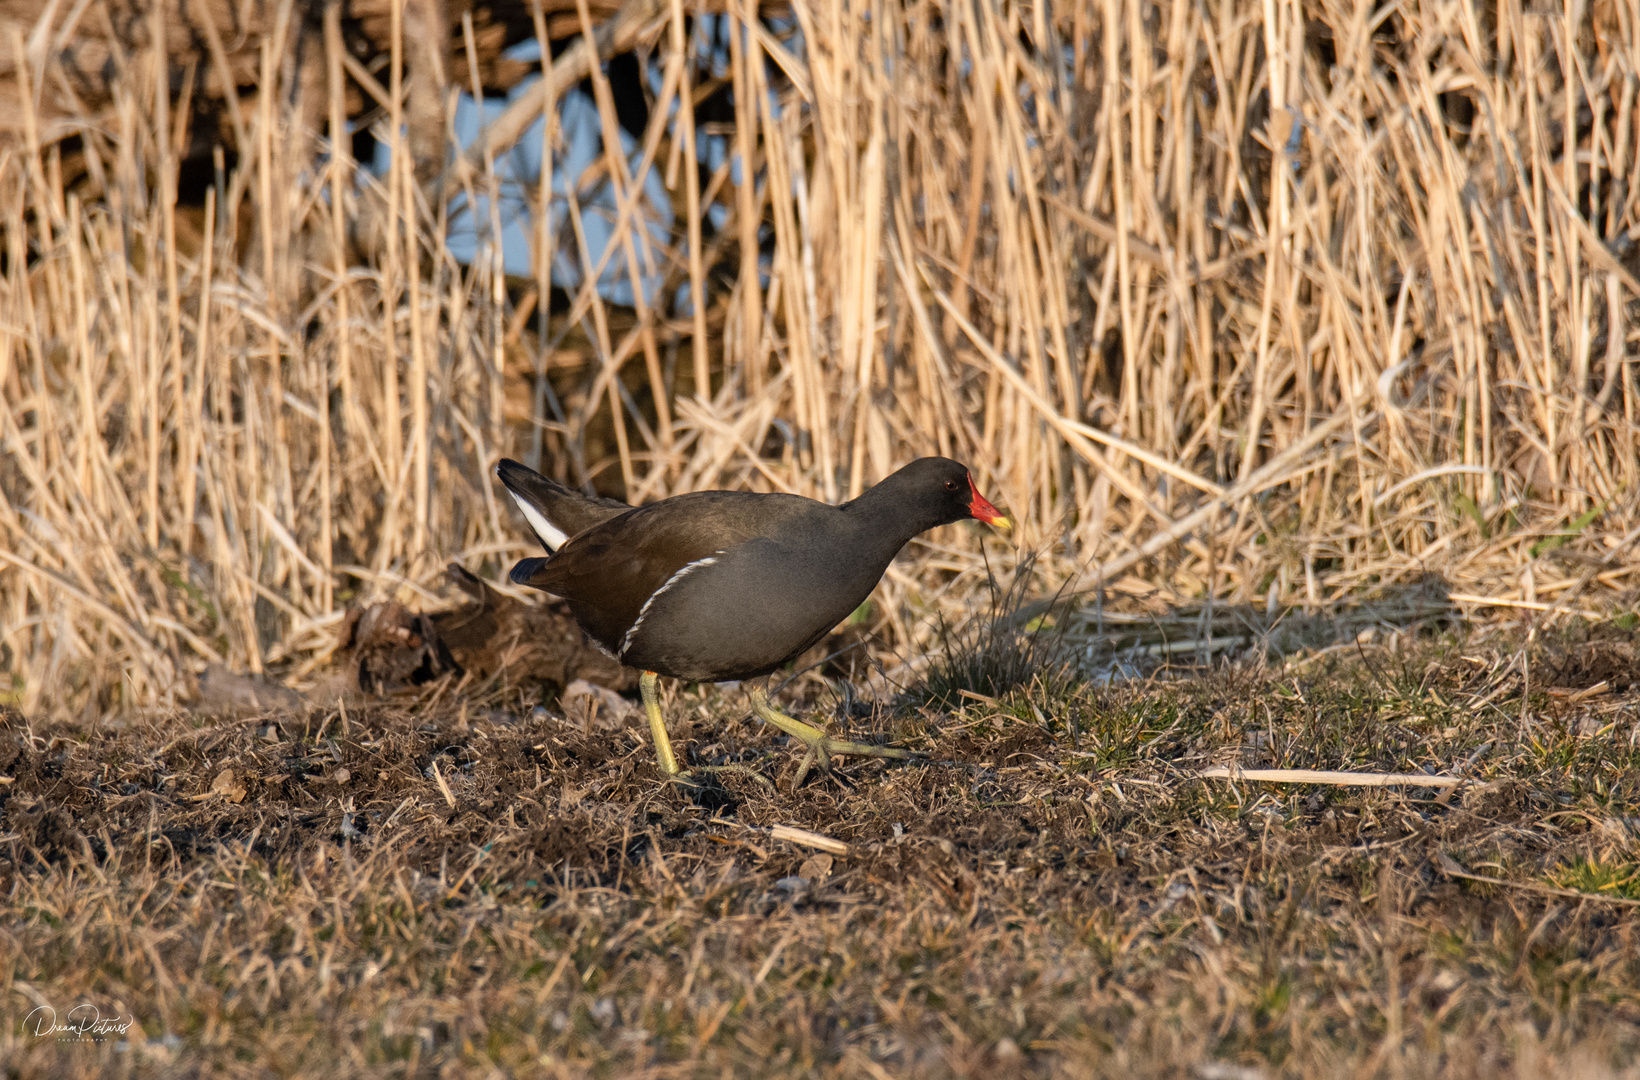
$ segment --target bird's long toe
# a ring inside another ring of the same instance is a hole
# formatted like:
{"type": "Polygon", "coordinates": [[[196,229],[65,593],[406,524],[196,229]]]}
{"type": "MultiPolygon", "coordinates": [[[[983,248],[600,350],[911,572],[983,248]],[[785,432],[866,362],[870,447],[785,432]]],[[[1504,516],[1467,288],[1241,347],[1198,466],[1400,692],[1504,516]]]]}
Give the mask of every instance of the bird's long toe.
{"type": "Polygon", "coordinates": [[[738,763],[729,764],[696,766],[676,773],[667,775],[665,780],[692,791],[701,791],[707,786],[704,780],[707,775],[719,773],[740,773],[774,791],[775,784],[760,771],[749,765],[738,763]]]}
{"type": "Polygon", "coordinates": [[[822,735],[816,744],[827,754],[869,757],[879,757],[903,760],[913,760],[921,756],[917,752],[895,747],[882,746],[837,739],[822,735]]]}

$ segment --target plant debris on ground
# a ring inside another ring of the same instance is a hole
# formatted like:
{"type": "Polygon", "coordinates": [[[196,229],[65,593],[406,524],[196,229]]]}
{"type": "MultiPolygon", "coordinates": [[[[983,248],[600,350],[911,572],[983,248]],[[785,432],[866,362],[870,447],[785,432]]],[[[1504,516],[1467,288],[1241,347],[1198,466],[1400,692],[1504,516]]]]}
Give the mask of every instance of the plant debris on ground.
{"type": "Polygon", "coordinates": [[[941,710],[848,706],[815,675],[794,680],[785,697],[857,738],[895,740],[928,756],[915,764],[846,760],[792,792],[799,754],[750,717],[742,695],[713,688],[678,690],[666,709],[691,764],[750,763],[777,787],[731,771],[698,792],[662,782],[641,715],[592,710],[577,718],[446,696],[436,705],[314,708],[231,717],[178,713],[89,730],[6,717],[0,747],[0,985],[7,1003],[0,1066],[6,1077],[648,1075],[1281,1077],[1285,1076],[1625,1076],[1640,1046],[1640,966],[1632,902],[1640,898],[1640,652],[1631,635],[1608,628],[1524,644],[1501,634],[1389,639],[1308,662],[1243,662],[1108,686],[1036,683],[941,710]],[[1456,790],[1260,785],[1195,775],[1223,765],[1456,774],[1472,782],[1456,790]],[[62,1025],[80,1004],[127,1025],[101,1034],[35,1033],[47,1008],[62,1025]],[[787,841],[789,825],[836,840],[823,848],[787,841]]]}

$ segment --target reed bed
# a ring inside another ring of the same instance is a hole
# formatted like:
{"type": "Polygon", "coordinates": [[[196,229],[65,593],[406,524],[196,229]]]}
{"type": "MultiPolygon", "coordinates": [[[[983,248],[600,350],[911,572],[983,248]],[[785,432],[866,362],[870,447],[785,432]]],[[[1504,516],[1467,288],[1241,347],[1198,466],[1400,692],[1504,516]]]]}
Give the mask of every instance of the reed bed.
{"type": "MultiPolygon", "coordinates": [[[[46,31],[0,43],[22,92],[24,137],[0,148],[4,236],[0,364],[0,660],[23,712],[95,719],[186,698],[193,670],[215,661],[301,683],[324,661],[347,603],[392,592],[427,598],[449,559],[494,577],[528,545],[491,475],[503,454],[636,501],[712,485],[848,498],[915,455],[962,458],[1011,514],[1049,587],[1316,610],[1435,573],[1473,604],[1612,614],[1633,601],[1640,225],[1640,19],[1617,1],[1544,7],[1285,0],[1084,4],[800,1],[777,13],[730,1],[732,91],[734,152],[755,167],[701,175],[689,113],[670,131],[672,104],[710,88],[685,6],[634,0],[611,21],[663,76],[642,144],[678,209],[673,245],[656,250],[633,212],[619,222],[622,250],[666,275],[661,301],[621,310],[587,288],[543,317],[547,250],[575,250],[581,234],[542,237],[535,282],[503,277],[498,255],[458,264],[442,242],[446,194],[496,183],[492,141],[440,168],[410,140],[427,126],[402,47],[382,74],[380,135],[399,151],[387,176],[367,178],[328,136],[345,125],[342,88],[357,84],[332,17],[321,63],[289,60],[305,11],[286,3],[263,52],[258,93],[230,100],[236,157],[201,207],[178,205],[178,164],[191,115],[160,48],[123,55],[119,94],[108,112],[43,122],[32,109],[70,83],[46,31]],[[709,201],[728,211],[726,228],[701,227],[709,201]],[[709,303],[673,308],[682,283],[709,303]]],[[[986,575],[979,533],[949,528],[920,543],[884,584],[884,638],[913,656],[943,607],[960,603],[986,575]]],[[[576,183],[606,183],[631,204],[642,180],[614,153],[576,183]]],[[[609,146],[618,144],[606,75],[591,75],[609,146]]]]}

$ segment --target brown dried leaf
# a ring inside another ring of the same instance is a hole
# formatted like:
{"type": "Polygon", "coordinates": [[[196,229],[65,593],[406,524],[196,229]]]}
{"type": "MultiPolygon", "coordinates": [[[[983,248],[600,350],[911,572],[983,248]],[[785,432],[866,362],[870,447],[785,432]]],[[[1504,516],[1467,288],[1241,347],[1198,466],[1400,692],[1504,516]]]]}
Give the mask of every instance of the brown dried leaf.
{"type": "Polygon", "coordinates": [[[247,793],[246,787],[242,781],[232,769],[223,769],[213,780],[207,796],[220,795],[237,804],[243,801],[247,793]]]}

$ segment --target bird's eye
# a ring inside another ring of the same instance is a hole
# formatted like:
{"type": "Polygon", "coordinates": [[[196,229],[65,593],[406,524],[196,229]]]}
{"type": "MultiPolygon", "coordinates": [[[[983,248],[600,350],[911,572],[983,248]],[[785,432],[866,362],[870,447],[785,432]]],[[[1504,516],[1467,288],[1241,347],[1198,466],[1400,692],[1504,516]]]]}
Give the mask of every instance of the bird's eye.
{"type": "Polygon", "coordinates": [[[946,490],[950,491],[954,491],[958,490],[959,486],[955,481],[947,481],[945,485],[946,490]]]}

